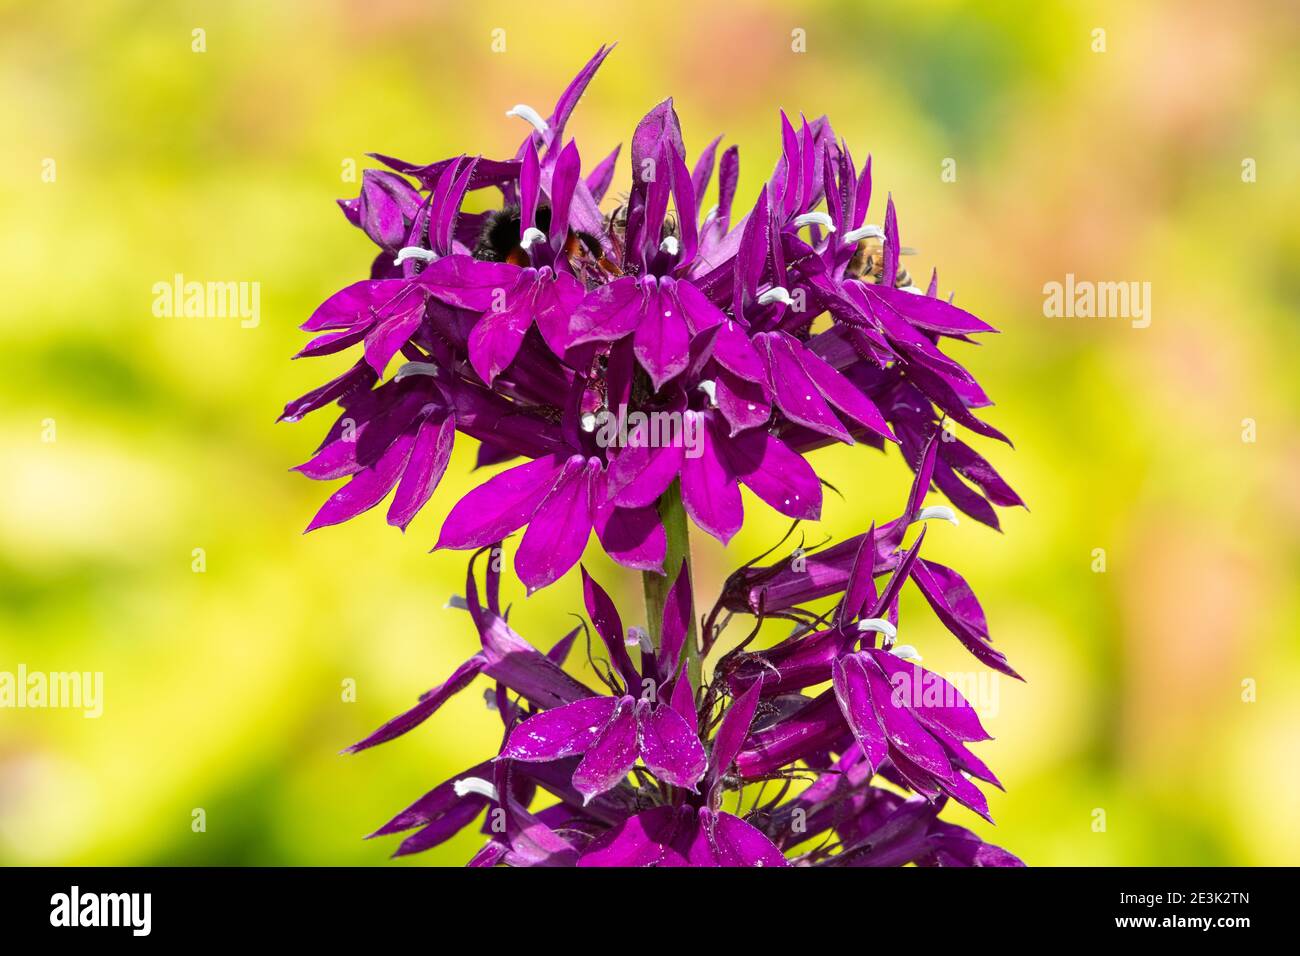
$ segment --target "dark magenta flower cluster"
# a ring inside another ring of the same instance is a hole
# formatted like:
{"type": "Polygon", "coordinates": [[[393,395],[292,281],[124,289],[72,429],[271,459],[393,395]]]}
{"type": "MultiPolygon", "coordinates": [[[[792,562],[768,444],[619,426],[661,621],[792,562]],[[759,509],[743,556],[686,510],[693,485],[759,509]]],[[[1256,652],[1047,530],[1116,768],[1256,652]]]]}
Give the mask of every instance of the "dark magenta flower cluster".
{"type": "Polygon", "coordinates": [[[954,428],[1006,440],[973,412],[992,403],[970,373],[940,347],[994,329],[909,277],[892,199],[879,226],[866,223],[872,188],[870,159],[860,170],[825,118],[795,124],[781,114],[782,156],[748,213],[736,211],[739,151],[711,142],[691,166],[671,100],[652,108],[631,137],[632,180],[622,204],[607,203],[619,149],[586,171],[565,124],[609,49],[603,47],[565,90],[547,118],[524,104],[510,110],[532,128],[511,160],[457,156],[424,166],[378,156],[387,169],[366,170],[359,198],[340,202],[346,217],[380,247],[368,277],[327,298],[303,327],[315,335],[300,355],[326,355],[360,345],[357,364],[285,408],[289,421],[336,402],[341,412],[315,455],[298,469],[316,480],[345,479],[308,527],[338,524],[391,498],[387,520],[403,529],[430,500],[447,467],[457,432],[476,440],[479,466],[507,466],[456,503],[442,525],[437,547],[473,550],[464,600],[482,648],[420,702],[351,749],[361,750],[408,732],[480,676],[493,682],[488,701],[504,723],[500,752],[430,791],[377,832],[412,831],[397,852],[427,850],[483,817],[486,842],[473,865],[1018,865],[1018,859],[937,816],[949,799],[989,816],[978,781],[999,782],[966,745],[989,738],[968,700],[897,640],[899,589],[912,581],[945,626],[986,666],[1017,676],[991,642],[982,608],[959,573],[919,556],[925,529],[907,546],[908,527],[932,518],[958,519],[952,507],[923,503],[933,485],[962,513],[996,528],[996,510],[1022,501],[954,428]],[[897,444],[915,479],[901,515],[830,548],[735,572],[715,603],[696,619],[686,522],[727,543],[744,523],[740,486],[796,522],[820,517],[823,483],[806,456],[828,443],[897,444]],[[626,626],[608,594],[582,569],[587,618],[602,641],[595,689],[563,669],[582,627],[543,653],[514,632],[500,606],[500,555],[519,529],[513,569],[529,591],[547,586],[578,564],[593,532],[611,559],[645,576],[646,627],[626,626]],[[791,620],[791,636],[767,650],[749,650],[763,620],[791,620]],[[751,635],[722,654],[721,630],[743,616],[756,621],[751,635]],[[465,196],[481,189],[500,193],[489,212],[465,212],[465,196]],[[490,553],[481,598],[475,565],[490,553]],[[716,171],[717,204],[703,208],[716,171]]]}

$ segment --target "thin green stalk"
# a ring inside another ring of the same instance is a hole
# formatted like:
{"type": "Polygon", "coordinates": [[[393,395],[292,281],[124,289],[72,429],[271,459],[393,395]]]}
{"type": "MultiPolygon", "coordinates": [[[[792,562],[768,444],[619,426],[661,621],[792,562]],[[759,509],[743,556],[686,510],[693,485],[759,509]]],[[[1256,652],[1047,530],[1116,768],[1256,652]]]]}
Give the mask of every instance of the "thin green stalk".
{"type": "MultiPolygon", "coordinates": [[[[642,575],[646,606],[648,630],[655,648],[660,647],[663,615],[669,589],[675,581],[684,559],[687,563],[687,576],[690,581],[688,524],[678,484],[676,480],[662,496],[659,503],[659,512],[667,537],[667,548],[663,574],[647,571],[642,575]]],[[[692,688],[698,690],[701,683],[702,664],[695,619],[692,613],[686,637],[686,662],[687,672],[692,688]]]]}

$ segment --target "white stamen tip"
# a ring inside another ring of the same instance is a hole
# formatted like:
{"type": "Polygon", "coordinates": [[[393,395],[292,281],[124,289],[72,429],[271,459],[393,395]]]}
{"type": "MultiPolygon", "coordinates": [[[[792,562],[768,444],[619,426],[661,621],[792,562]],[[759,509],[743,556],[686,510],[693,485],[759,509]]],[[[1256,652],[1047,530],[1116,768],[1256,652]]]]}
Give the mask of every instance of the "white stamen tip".
{"type": "Polygon", "coordinates": [[[427,375],[436,377],[439,373],[439,368],[435,364],[426,362],[407,362],[401,366],[395,374],[394,379],[399,380],[414,375],[427,375]]]}
{"type": "Polygon", "coordinates": [[[918,286],[913,284],[907,286],[901,287],[900,291],[920,295],[926,295],[925,291],[918,286]]]}
{"type": "Polygon", "coordinates": [[[808,225],[816,224],[821,226],[831,232],[835,232],[835,227],[831,218],[826,212],[810,212],[801,215],[794,218],[793,224],[798,228],[808,225]]]}
{"type": "Polygon", "coordinates": [[[505,115],[518,117],[523,119],[535,128],[538,133],[545,134],[549,128],[548,124],[536,110],[526,104],[517,104],[507,111],[505,115]]]}
{"type": "Polygon", "coordinates": [[[532,245],[538,242],[544,242],[546,238],[545,234],[539,229],[535,227],[529,227],[524,232],[520,241],[520,247],[526,251],[530,249],[532,245]]]}
{"type": "Polygon", "coordinates": [[[790,305],[793,301],[787,289],[781,286],[777,286],[770,289],[759,295],[757,300],[758,304],[763,305],[769,304],[773,302],[780,302],[786,305],[790,305]]]}
{"type": "Polygon", "coordinates": [[[917,650],[913,645],[897,645],[891,648],[890,652],[900,658],[909,661],[919,662],[923,659],[917,650]]]}
{"type": "Polygon", "coordinates": [[[711,407],[717,407],[716,384],[714,380],[703,380],[697,386],[698,390],[704,392],[708,398],[711,407]]]}
{"type": "Polygon", "coordinates": [[[667,236],[661,241],[659,249],[669,255],[675,256],[679,253],[680,247],[679,240],[674,236],[667,236]]]}
{"type": "Polygon", "coordinates": [[[958,518],[953,510],[946,506],[939,505],[922,508],[914,521],[922,521],[930,519],[940,519],[949,522],[955,526],[959,524],[958,518]]]}
{"type": "Polygon", "coordinates": [[[888,620],[879,618],[872,618],[859,621],[857,627],[860,632],[875,632],[883,635],[886,646],[892,645],[897,637],[897,631],[894,625],[888,620]]]}
{"type": "Polygon", "coordinates": [[[595,414],[589,412],[583,414],[580,419],[580,426],[582,430],[587,433],[594,432],[597,424],[597,418],[595,414]]]}
{"type": "Polygon", "coordinates": [[[629,648],[638,648],[644,651],[652,653],[654,649],[653,644],[647,631],[639,626],[629,626],[625,638],[625,645],[629,648]]]}
{"type": "Polygon", "coordinates": [[[462,595],[452,594],[444,606],[445,609],[451,609],[468,610],[469,606],[465,598],[462,595]]]}
{"type": "Polygon", "coordinates": [[[428,262],[435,261],[438,257],[436,253],[416,246],[409,246],[401,248],[393,262],[394,266],[399,266],[408,260],[418,260],[428,262]]]}
{"type": "Polygon", "coordinates": [[[849,231],[843,235],[844,242],[856,242],[866,238],[871,238],[884,239],[884,232],[879,226],[871,225],[865,225],[857,229],[849,231]]]}
{"type": "Polygon", "coordinates": [[[498,792],[493,783],[482,778],[474,777],[466,777],[453,782],[454,791],[459,798],[472,794],[486,797],[495,802],[499,802],[498,792]]]}

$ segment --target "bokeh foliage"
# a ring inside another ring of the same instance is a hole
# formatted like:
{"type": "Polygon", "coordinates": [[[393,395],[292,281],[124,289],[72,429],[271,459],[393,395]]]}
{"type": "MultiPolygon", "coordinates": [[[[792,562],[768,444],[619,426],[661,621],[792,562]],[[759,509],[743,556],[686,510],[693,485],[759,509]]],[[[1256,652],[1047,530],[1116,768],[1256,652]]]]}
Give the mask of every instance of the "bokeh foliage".
{"type": "MultiPolygon", "coordinates": [[[[304,339],[294,328],[326,294],[361,275],[373,252],[330,201],[357,190],[343,175],[369,149],[423,161],[465,151],[505,155],[523,133],[502,111],[520,100],[542,109],[601,41],[621,41],[570,127],[596,162],[659,99],[673,94],[693,152],[719,131],[742,147],[741,201],[747,205],[777,156],[777,109],[828,115],[859,157],[874,153],[878,222],[884,190],[892,191],[915,266],[1004,331],[964,359],[999,403],[988,417],[1017,440],[1016,451],[979,443],[1030,504],[997,534],[971,522],[932,529],[928,554],[964,570],[987,607],[995,638],[1029,683],[1001,682],[983,755],[1009,788],[991,795],[996,830],[955,809],[950,815],[1036,864],[1294,863],[1300,855],[1300,652],[1295,641],[1300,563],[1300,381],[1295,374],[1300,142],[1297,19],[1271,3],[1039,4],[811,2],[669,3],[601,9],[585,3],[305,2],[66,2],[0,5],[0,287],[5,291],[0,339],[0,669],[104,671],[105,713],[0,710],[0,860],[13,863],[382,863],[393,844],[359,839],[426,789],[496,748],[500,727],[476,693],[464,694],[408,738],[358,756],[336,755],[445,676],[477,643],[464,615],[442,607],[463,585],[464,555],[427,552],[448,506],[474,483],[470,442],[462,442],[436,499],[403,537],[376,516],[301,537],[326,489],[286,470],[309,455],[327,422],[274,425],[280,406],[347,360],[288,361],[304,339]],[[1043,284],[1065,277],[1152,283],[1153,323],[1043,317],[1043,284]],[[260,282],[261,322],[154,317],[152,286],[179,273],[190,279],[260,282]],[[791,30],[806,30],[807,53],[791,53],[791,30]],[[206,549],[207,572],[192,573],[192,549],[206,549]],[[943,159],[956,159],[957,182],[940,181],[943,159]],[[495,27],[506,29],[507,52],[490,51],[495,27]],[[1257,161],[1258,182],[1242,182],[1243,159],[1257,161]],[[193,809],[206,810],[207,832],[191,832],[193,809]],[[206,53],[192,52],[193,29],[205,30],[206,53]],[[1106,30],[1106,53],[1093,52],[1094,29],[1106,30]]],[[[808,538],[841,537],[898,513],[908,482],[899,458],[855,447],[817,453],[842,490],[808,538]]],[[[701,544],[696,586],[710,600],[727,569],[774,544],[785,522],[759,506],[729,550],[701,544]]],[[[530,600],[512,590],[516,625],[543,646],[569,628],[580,590],[574,575],[530,600]]],[[[910,639],[939,671],[973,666],[912,595],[903,608],[910,639]]],[[[589,552],[591,566],[627,607],[637,607],[639,583],[589,552]]],[[[461,863],[479,843],[469,832],[411,863],[461,863]]]]}

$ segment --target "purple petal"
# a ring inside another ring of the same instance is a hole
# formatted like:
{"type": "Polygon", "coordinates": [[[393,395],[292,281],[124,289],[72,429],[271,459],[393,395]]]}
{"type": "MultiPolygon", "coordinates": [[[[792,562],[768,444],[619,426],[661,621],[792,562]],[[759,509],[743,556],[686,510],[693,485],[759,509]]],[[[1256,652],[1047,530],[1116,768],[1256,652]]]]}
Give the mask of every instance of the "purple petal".
{"type": "Polygon", "coordinates": [[[661,571],[667,550],[666,533],[657,510],[653,505],[640,508],[620,508],[608,503],[595,511],[594,522],[596,532],[603,548],[614,561],[627,568],[643,571],[661,571]]]}
{"type": "Polygon", "coordinates": [[[691,175],[685,165],[684,154],[670,147],[669,156],[673,200],[677,213],[677,220],[680,243],[678,263],[691,263],[695,256],[699,245],[698,222],[698,204],[691,175]]]}
{"type": "Polygon", "coordinates": [[[695,199],[695,213],[697,217],[702,206],[705,194],[711,180],[715,163],[716,151],[723,136],[718,136],[706,146],[698,158],[691,174],[692,188],[695,199]]]}
{"type": "Polygon", "coordinates": [[[660,644],[657,655],[657,661],[660,672],[670,678],[677,676],[681,654],[693,615],[691,582],[688,562],[684,558],[682,565],[665,599],[660,644]]]}
{"type": "Polygon", "coordinates": [[[654,707],[646,699],[636,703],[640,757],[646,767],[661,781],[694,791],[708,764],[707,757],[695,731],[679,713],[666,703],[654,707]]]}
{"type": "Polygon", "coordinates": [[[988,766],[971,752],[961,741],[940,726],[922,720],[923,725],[945,749],[953,766],[978,779],[983,780],[1001,788],[1001,783],[988,766]]]}
{"type": "Polygon", "coordinates": [[[560,252],[568,238],[570,220],[569,211],[574,192],[581,174],[581,161],[575,141],[570,141],[559,154],[552,171],[550,191],[551,195],[550,244],[555,254],[560,252]]]}
{"type": "Polygon", "coordinates": [[[533,321],[535,308],[536,286],[526,272],[509,295],[500,311],[487,311],[475,326],[470,336],[468,346],[470,361],[479,377],[490,386],[495,380],[514,360],[533,321]]]}
{"type": "Polygon", "coordinates": [[[639,686],[639,676],[627,652],[622,622],[613,601],[600,585],[592,579],[586,568],[581,567],[584,601],[589,618],[607,648],[612,663],[629,689],[639,686]]]}
{"type": "Polygon", "coordinates": [[[534,322],[545,343],[557,357],[563,359],[571,346],[570,323],[573,312],[584,299],[584,287],[566,271],[548,280],[540,280],[534,300],[534,322]]]}
{"type": "Polygon", "coordinates": [[[1019,679],[1019,675],[1011,667],[1003,654],[991,645],[982,610],[966,582],[949,568],[919,559],[912,569],[912,578],[936,614],[945,625],[975,657],[993,669],[1019,679]]]}
{"type": "Polygon", "coordinates": [[[646,307],[646,289],[635,277],[622,277],[588,293],[571,317],[569,347],[593,341],[614,341],[634,331],[641,321],[646,307]]]}
{"type": "Polygon", "coordinates": [[[310,357],[333,354],[350,347],[363,339],[367,331],[367,327],[363,325],[357,328],[325,333],[314,338],[295,354],[294,358],[310,357]]]}
{"type": "Polygon", "coordinates": [[[368,236],[378,245],[389,250],[399,248],[407,235],[406,219],[414,216],[421,204],[421,197],[404,179],[392,173],[374,169],[368,169],[363,172],[359,208],[360,224],[368,236]]]}
{"type": "Polygon", "coordinates": [[[698,714],[695,699],[695,693],[688,679],[684,675],[678,677],[674,682],[670,701],[670,705],[683,719],[689,727],[698,732],[698,714]]]}
{"type": "Polygon", "coordinates": [[[935,781],[939,788],[962,804],[975,812],[991,823],[993,822],[985,795],[977,786],[960,773],[953,772],[949,778],[935,781]]]}
{"type": "Polygon", "coordinates": [[[843,413],[874,432],[892,441],[897,441],[877,406],[851,382],[813,352],[797,345],[799,360],[804,371],[813,382],[824,398],[843,413]]]}
{"type": "Polygon", "coordinates": [[[314,480],[330,480],[355,474],[366,467],[357,460],[357,438],[364,427],[364,422],[350,440],[341,437],[325,444],[312,458],[293,469],[314,480]]]}
{"type": "Polygon", "coordinates": [[[776,403],[784,414],[793,421],[849,444],[853,443],[852,436],[834,414],[823,398],[820,390],[805,370],[795,351],[800,345],[785,333],[775,332],[756,335],[758,346],[767,356],[769,371],[769,384],[772,389],[776,403]]]}
{"type": "Polygon", "coordinates": [[[755,682],[746,692],[733,702],[727,710],[719,727],[713,742],[712,773],[714,779],[726,773],[740,751],[747,736],[760,699],[762,688],[762,682],[755,682]]]}
{"type": "Polygon", "coordinates": [[[865,653],[851,656],[858,661],[864,674],[873,709],[890,744],[923,770],[944,780],[954,776],[951,764],[944,750],[920,724],[905,706],[903,693],[897,693],[871,656],[865,653]]]}
{"type": "Polygon", "coordinates": [[[739,319],[746,319],[746,309],[751,307],[756,299],[758,286],[763,274],[768,252],[768,234],[771,224],[767,189],[763,189],[744,227],[734,266],[735,276],[733,291],[733,315],[739,319]]]}
{"type": "Polygon", "coordinates": [[[874,522],[867,533],[862,536],[860,545],[854,558],[839,610],[838,620],[842,625],[855,620],[861,615],[864,608],[875,603],[877,596],[874,579],[876,557],[875,528],[874,522]]]}
{"type": "Polygon", "coordinates": [[[867,675],[861,659],[855,653],[833,663],[833,684],[836,698],[846,722],[861,746],[865,757],[874,771],[879,767],[887,755],[888,745],[875,713],[869,688],[867,675]]]}
{"type": "Polygon", "coordinates": [[[306,531],[343,522],[377,505],[393,488],[406,465],[414,440],[414,433],[408,431],[393,442],[374,465],[358,472],[329,498],[313,518],[306,531]]]}
{"type": "Polygon", "coordinates": [[[824,682],[831,678],[831,665],[847,646],[849,638],[836,627],[812,633],[796,635],[767,650],[744,655],[728,682],[734,692],[746,689],[761,681],[764,695],[768,696],[797,690],[824,682]]]}
{"type": "Polygon", "coordinates": [[[494,477],[470,492],[458,502],[444,522],[435,548],[476,549],[498,542],[529,521],[535,511],[554,485],[561,472],[561,461],[555,456],[547,456],[514,467],[494,477]]]}
{"type": "Polygon", "coordinates": [[[647,295],[644,308],[634,333],[634,352],[639,362],[649,375],[656,390],[686,369],[689,361],[690,334],[685,320],[672,298],[658,289],[650,289],[647,284],[647,295]]]}
{"type": "Polygon", "coordinates": [[[708,330],[724,324],[728,321],[724,313],[715,305],[693,283],[683,280],[679,281],[665,280],[661,285],[661,289],[666,288],[668,296],[673,302],[674,310],[685,319],[692,337],[699,335],[708,330]]]}
{"type": "Polygon", "coordinates": [[[467,255],[451,255],[432,263],[413,281],[440,301],[454,307],[481,313],[490,309],[496,304],[502,291],[512,289],[516,286],[522,271],[519,267],[508,263],[487,262],[474,259],[467,255]]]}
{"type": "Polygon", "coordinates": [[[554,662],[534,648],[511,630],[504,620],[494,613],[486,612],[484,625],[480,633],[484,656],[487,661],[484,673],[520,694],[538,707],[555,708],[593,696],[593,692],[568,674],[554,662]]]}
{"type": "Polygon", "coordinates": [[[522,150],[522,162],[519,179],[520,221],[521,236],[523,231],[536,225],[536,212],[540,190],[540,166],[536,144],[530,141],[525,143],[522,150]]]}
{"type": "Polygon", "coordinates": [[[563,665],[569,654],[578,634],[582,632],[582,627],[575,627],[546,652],[547,658],[558,665],[563,665]]]}
{"type": "Polygon", "coordinates": [[[872,288],[875,293],[901,313],[915,326],[946,335],[955,336],[976,333],[988,333],[998,331],[977,317],[941,299],[919,295],[892,288],[885,284],[872,288]]]}
{"type": "Polygon", "coordinates": [[[354,753],[391,740],[408,732],[425,721],[449,699],[470,684],[485,666],[486,660],[482,654],[476,654],[459,666],[445,682],[423,695],[418,703],[408,711],[390,720],[361,741],[346,748],[345,752],[354,753]]]}
{"type": "MultiPolygon", "coordinates": [[[[710,834],[719,865],[726,867],[786,867],[790,864],[767,836],[746,821],[726,812],[719,812],[714,815],[714,824],[710,834]]],[[[702,808],[701,816],[711,812],[702,808]]]]}
{"type": "Polygon", "coordinates": [[[731,146],[724,152],[719,164],[719,187],[718,220],[725,225],[729,225],[732,205],[739,177],[739,169],[738,146],[731,146]]]}
{"type": "Polygon", "coordinates": [[[882,265],[882,288],[892,289],[897,275],[900,255],[900,248],[896,213],[891,194],[887,199],[887,206],[884,225],[885,232],[882,265]]]}
{"type": "MultiPolygon", "coordinates": [[[[711,428],[707,426],[707,416],[700,424],[700,456],[684,458],[681,475],[681,487],[684,509],[696,525],[719,540],[725,545],[742,526],[743,510],[739,489],[735,478],[723,463],[711,428]]],[[[685,415],[700,415],[689,410],[685,415]]]]}
{"type": "Polygon", "coordinates": [[[463,799],[455,793],[454,781],[466,777],[489,777],[493,770],[491,761],[486,761],[460,773],[429,791],[377,830],[368,835],[367,839],[404,831],[427,824],[451,810],[459,803],[481,800],[478,806],[480,812],[487,800],[470,793],[463,799]]]}
{"type": "Polygon", "coordinates": [[[932,852],[916,861],[918,866],[1003,867],[1024,867],[1023,861],[1000,847],[986,843],[969,830],[936,820],[926,841],[932,852]]]}
{"type": "Polygon", "coordinates": [[[516,808],[515,817],[523,824],[512,837],[510,852],[505,855],[503,862],[510,867],[572,867],[576,865],[579,850],[546,824],[536,815],[529,813],[521,808],[516,808]]]}
{"type": "Polygon", "coordinates": [[[635,699],[628,695],[619,700],[615,714],[592,745],[575,771],[572,781],[574,787],[588,802],[595,796],[611,789],[624,780],[636,762],[638,729],[635,713],[635,699]]]}
{"type": "Polygon", "coordinates": [[[815,472],[803,457],[790,450],[781,440],[759,428],[735,436],[724,448],[730,471],[764,501],[781,513],[796,519],[816,520],[820,515],[822,497],[820,483],[815,472]]]}
{"type": "Polygon", "coordinates": [[[336,401],[346,402],[353,396],[368,392],[377,380],[377,375],[363,359],[341,375],[325,384],[286,404],[282,413],[277,421],[295,422],[310,412],[336,401]]]}
{"type": "Polygon", "coordinates": [[[479,158],[463,158],[451,166],[447,175],[455,174],[443,191],[441,177],[430,207],[429,239],[431,248],[440,255],[444,256],[451,253],[455,225],[463,198],[473,178],[479,158]]]}
{"type": "Polygon", "coordinates": [[[958,740],[989,740],[988,732],[979,721],[979,715],[958,689],[935,673],[917,664],[894,656],[886,650],[874,650],[871,654],[896,690],[904,687],[906,704],[922,723],[934,727],[940,727],[958,740]]]}
{"type": "Polygon", "coordinates": [[[683,816],[673,806],[660,806],[629,817],[617,826],[595,838],[587,847],[577,865],[581,867],[641,867],[661,865],[670,857],[683,864],[686,860],[670,849],[683,816]]]}
{"type": "Polygon", "coordinates": [[[985,459],[964,443],[957,440],[943,442],[938,453],[949,466],[963,477],[979,487],[993,504],[1005,507],[1024,506],[1023,500],[1002,478],[985,459]]]}
{"type": "Polygon", "coordinates": [[[731,435],[735,435],[742,431],[766,425],[772,415],[772,407],[765,394],[764,386],[739,378],[726,371],[720,371],[715,380],[715,393],[718,409],[731,427],[731,435]]]}
{"type": "Polygon", "coordinates": [[[935,465],[934,480],[936,485],[962,512],[995,530],[1001,530],[999,517],[994,507],[984,497],[961,480],[942,457],[935,465]]]}
{"type": "Polygon", "coordinates": [[[586,184],[594,200],[600,202],[608,190],[614,175],[616,164],[622,146],[618,146],[586,176],[586,184]]]}
{"type": "Polygon", "coordinates": [[[486,798],[469,795],[460,799],[451,807],[416,833],[406,838],[393,854],[394,858],[422,852],[443,843],[470,825],[489,803],[486,798]]]}
{"type": "Polygon", "coordinates": [[[870,867],[902,866],[912,861],[926,851],[928,830],[937,808],[927,800],[912,799],[903,803],[889,815],[883,823],[868,833],[860,843],[847,848],[835,861],[839,866],[870,867]]]}
{"type": "Polygon", "coordinates": [[[566,124],[590,82],[607,56],[614,48],[614,44],[601,46],[593,57],[588,61],[574,78],[566,87],[557,100],[555,108],[548,122],[548,134],[551,142],[558,142],[563,133],[566,124]]]}
{"type": "Polygon", "coordinates": [[[914,543],[897,563],[886,585],[871,607],[867,616],[874,618],[882,617],[887,613],[896,612],[897,598],[902,585],[907,579],[916,561],[927,530],[923,528],[914,543]]]}
{"type": "Polygon", "coordinates": [[[592,479],[594,470],[600,467],[596,459],[589,462],[580,455],[573,455],[569,460],[548,496],[537,506],[515,556],[515,569],[521,581],[532,591],[555,581],[579,561],[592,531],[592,479]]]}
{"type": "Polygon", "coordinates": [[[592,697],[529,717],[511,731],[500,757],[528,761],[549,761],[586,752],[596,741],[619,707],[620,699],[612,697],[592,697]]]}
{"type": "Polygon", "coordinates": [[[419,427],[406,468],[388,512],[388,523],[404,529],[430,498],[445,472],[452,450],[455,432],[455,420],[449,414],[440,418],[436,416],[427,417],[419,427]]]}
{"type": "Polygon", "coordinates": [[[621,450],[611,464],[608,477],[608,492],[616,505],[623,507],[642,507],[654,504],[678,475],[682,466],[684,450],[680,441],[665,446],[652,442],[649,423],[641,423],[628,434],[628,446],[621,450]]]}
{"type": "Polygon", "coordinates": [[[335,293],[324,301],[301,327],[305,331],[313,332],[342,329],[351,329],[360,324],[368,324],[372,322],[377,311],[406,287],[403,279],[389,280],[366,280],[354,283],[335,293]]]}
{"type": "Polygon", "coordinates": [[[766,389],[767,366],[745,330],[732,320],[728,320],[718,326],[712,341],[712,355],[718,363],[741,379],[761,385],[766,389]]]}
{"type": "MultiPolygon", "coordinates": [[[[638,123],[632,139],[631,150],[633,185],[627,234],[627,249],[633,261],[638,261],[647,238],[647,228],[643,217],[639,222],[636,214],[638,205],[644,206],[644,199],[648,186],[667,185],[670,171],[662,160],[668,153],[668,148],[674,148],[680,156],[685,154],[680,125],[670,98],[658,104],[638,123]],[[656,163],[654,181],[647,183],[643,174],[648,168],[648,162],[656,163]]],[[[656,245],[659,235],[655,232],[651,237],[656,245]]]]}

